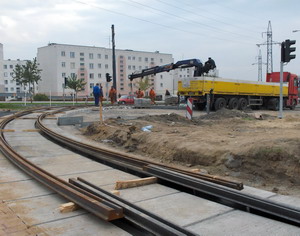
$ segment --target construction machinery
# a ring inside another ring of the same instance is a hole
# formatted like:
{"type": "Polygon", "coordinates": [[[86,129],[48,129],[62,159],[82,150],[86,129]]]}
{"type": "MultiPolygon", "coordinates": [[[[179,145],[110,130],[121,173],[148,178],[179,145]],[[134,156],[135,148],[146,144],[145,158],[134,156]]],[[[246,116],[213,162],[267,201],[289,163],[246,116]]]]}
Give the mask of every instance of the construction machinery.
{"type": "MultiPolygon", "coordinates": [[[[280,85],[279,72],[268,73],[267,76],[266,82],[225,79],[212,75],[208,75],[210,68],[206,68],[199,59],[192,59],[177,62],[162,66],[158,66],[134,73],[128,76],[131,81],[136,78],[180,68],[195,67],[194,75],[193,77],[183,78],[178,81],[178,96],[183,96],[186,98],[193,98],[193,102],[194,106],[201,110],[205,108],[208,103],[213,110],[218,110],[224,108],[245,110],[249,105],[253,108],[262,107],[272,110],[278,110],[279,106],[280,85]]],[[[283,106],[292,109],[298,104],[298,92],[299,80],[297,75],[287,72],[283,72],[283,106]]]]}

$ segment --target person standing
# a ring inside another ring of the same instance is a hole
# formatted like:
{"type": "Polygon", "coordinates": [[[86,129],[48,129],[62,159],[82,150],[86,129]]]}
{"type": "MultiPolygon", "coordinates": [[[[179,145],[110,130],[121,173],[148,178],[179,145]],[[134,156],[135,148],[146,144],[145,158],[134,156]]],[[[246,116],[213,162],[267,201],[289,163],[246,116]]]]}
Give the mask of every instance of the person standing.
{"type": "Polygon", "coordinates": [[[154,88],[151,88],[150,92],[149,93],[150,98],[151,100],[151,104],[156,104],[155,100],[156,94],[154,90],[154,88]]]}
{"type": "Polygon", "coordinates": [[[168,89],[166,89],[165,96],[170,96],[170,91],[169,93],[168,89]]]}
{"type": "Polygon", "coordinates": [[[144,96],[144,92],[139,88],[137,92],[137,98],[143,98],[144,96]]]}
{"type": "Polygon", "coordinates": [[[99,83],[97,83],[96,86],[93,87],[93,94],[95,101],[95,106],[99,106],[99,102],[100,92],[99,83]]]}
{"type": "Polygon", "coordinates": [[[112,106],[115,102],[116,100],[116,89],[112,86],[109,92],[109,96],[111,101],[112,106]]]}

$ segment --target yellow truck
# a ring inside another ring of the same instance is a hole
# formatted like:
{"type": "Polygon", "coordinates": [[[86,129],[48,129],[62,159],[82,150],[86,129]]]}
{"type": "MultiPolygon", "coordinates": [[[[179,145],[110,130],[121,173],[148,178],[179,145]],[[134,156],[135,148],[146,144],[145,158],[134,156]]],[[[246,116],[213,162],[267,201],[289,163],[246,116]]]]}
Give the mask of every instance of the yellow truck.
{"type": "MultiPolygon", "coordinates": [[[[278,110],[280,90],[279,77],[279,73],[275,72],[267,76],[267,82],[248,81],[240,80],[225,79],[217,77],[202,76],[189,78],[185,78],[178,82],[178,94],[187,98],[192,97],[195,106],[199,109],[205,108],[208,97],[211,103],[211,108],[218,110],[226,107],[230,109],[244,109],[248,106],[256,107],[263,106],[268,109],[274,110],[278,110]]],[[[297,76],[286,72],[284,72],[283,96],[284,100],[284,106],[294,109],[298,102],[298,80],[297,76]]]]}
{"type": "MultiPolygon", "coordinates": [[[[192,98],[194,106],[200,109],[204,109],[208,103],[212,109],[217,110],[223,108],[244,110],[247,106],[254,107],[259,107],[261,106],[267,109],[278,110],[279,106],[280,84],[280,77],[279,72],[267,73],[266,82],[249,81],[239,80],[225,79],[217,77],[206,76],[210,70],[215,69],[208,64],[203,65],[199,59],[189,59],[161,66],[157,66],[132,73],[129,77],[131,81],[136,78],[163,72],[167,72],[179,68],[183,68],[194,67],[194,77],[188,78],[184,78],[178,82],[178,97],[184,95],[185,99],[192,98]]],[[[287,72],[283,72],[283,106],[294,109],[298,102],[298,83],[299,81],[297,75],[287,72]]]]}

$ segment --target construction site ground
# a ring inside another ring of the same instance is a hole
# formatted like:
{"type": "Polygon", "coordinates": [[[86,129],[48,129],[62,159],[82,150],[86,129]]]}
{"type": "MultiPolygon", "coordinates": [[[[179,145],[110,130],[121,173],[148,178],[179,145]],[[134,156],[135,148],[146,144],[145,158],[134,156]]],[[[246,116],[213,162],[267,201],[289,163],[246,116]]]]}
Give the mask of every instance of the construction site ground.
{"type": "Polygon", "coordinates": [[[98,142],[100,146],[126,152],[141,158],[187,169],[198,169],[202,172],[232,180],[241,181],[246,185],[274,192],[280,194],[300,197],[300,132],[300,109],[292,110],[284,110],[284,119],[278,119],[278,111],[255,110],[239,111],[226,109],[215,112],[194,111],[192,121],[185,119],[185,109],[136,109],[129,107],[105,107],[103,111],[104,124],[99,123],[100,118],[99,108],[95,108],[89,113],[84,113],[84,121],[93,122],[89,126],[80,129],[77,135],[81,135],[98,142]]]}

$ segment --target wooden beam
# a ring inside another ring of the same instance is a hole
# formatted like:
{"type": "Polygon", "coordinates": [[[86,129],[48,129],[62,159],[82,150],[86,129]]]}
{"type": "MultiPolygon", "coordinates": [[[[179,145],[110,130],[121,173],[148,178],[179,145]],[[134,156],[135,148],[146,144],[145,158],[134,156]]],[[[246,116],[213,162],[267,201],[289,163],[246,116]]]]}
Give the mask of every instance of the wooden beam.
{"type": "Polygon", "coordinates": [[[59,209],[61,213],[65,213],[72,212],[80,208],[78,205],[72,202],[67,203],[63,204],[59,207],[59,209]]]}
{"type": "Polygon", "coordinates": [[[117,181],[115,187],[116,190],[121,189],[123,189],[135,187],[142,186],[150,184],[157,183],[157,178],[155,177],[147,177],[149,178],[144,178],[131,180],[123,181],[117,181]]]}

